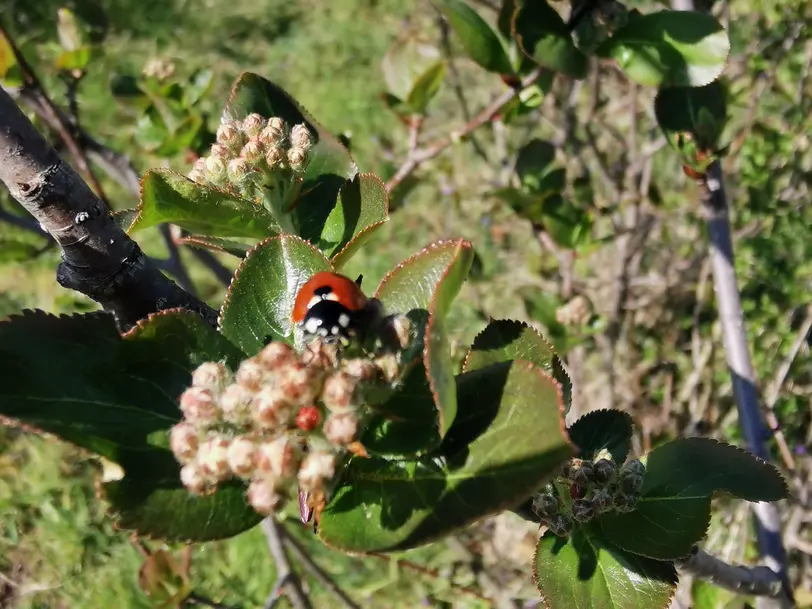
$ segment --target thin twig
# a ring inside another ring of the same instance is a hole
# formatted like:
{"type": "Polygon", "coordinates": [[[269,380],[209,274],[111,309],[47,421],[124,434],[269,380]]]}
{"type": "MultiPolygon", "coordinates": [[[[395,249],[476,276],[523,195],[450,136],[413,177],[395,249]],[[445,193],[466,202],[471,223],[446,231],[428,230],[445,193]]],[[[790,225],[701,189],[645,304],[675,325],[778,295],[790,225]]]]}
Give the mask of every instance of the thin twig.
{"type": "Polygon", "coordinates": [[[356,604],[338,585],[310,556],[305,548],[286,530],[280,526],[280,532],[285,544],[295,556],[299,563],[312,574],[315,579],[345,607],[349,609],[360,609],[360,605],[356,604]]]}
{"type": "Polygon", "coordinates": [[[282,526],[271,517],[263,520],[262,525],[268,544],[270,552],[275,562],[277,579],[265,604],[265,609],[272,609],[277,605],[283,594],[287,597],[294,609],[311,609],[312,606],[309,599],[302,589],[300,580],[292,568],[283,543],[284,535],[282,526]]]}
{"type": "MultiPolygon", "coordinates": [[[[765,443],[768,434],[763,422],[758,402],[755,378],[746,335],[735,267],[727,200],[723,183],[723,175],[718,159],[711,164],[703,179],[699,180],[703,210],[705,214],[710,245],[710,256],[722,330],[724,348],[743,435],[750,451],[762,459],[769,460],[769,453],[765,443]]],[[[777,572],[784,583],[785,592],[791,599],[791,593],[786,574],[786,555],[782,541],[780,517],[775,503],[760,502],[753,505],[760,552],[768,567],[777,572]]]]}
{"type": "Polygon", "coordinates": [[[439,155],[452,145],[492,119],[504,106],[518,96],[520,91],[531,85],[538,80],[545,71],[544,68],[536,68],[522,80],[520,85],[501,94],[458,131],[454,131],[415,151],[415,154],[409,156],[386,185],[387,191],[391,192],[405,179],[409,176],[423,163],[439,155]]]}
{"type": "Polygon", "coordinates": [[[237,607],[220,603],[212,600],[199,594],[193,592],[188,595],[184,601],[184,605],[198,605],[211,608],[212,609],[237,609],[237,607]]]}

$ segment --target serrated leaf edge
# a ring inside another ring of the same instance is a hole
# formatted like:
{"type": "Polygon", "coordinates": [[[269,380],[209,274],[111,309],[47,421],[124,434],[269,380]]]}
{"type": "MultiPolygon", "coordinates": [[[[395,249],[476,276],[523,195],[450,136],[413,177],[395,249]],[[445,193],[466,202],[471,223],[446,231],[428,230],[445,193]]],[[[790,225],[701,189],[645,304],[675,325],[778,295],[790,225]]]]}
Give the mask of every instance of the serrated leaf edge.
{"type": "Polygon", "coordinates": [[[435,241],[424,247],[417,252],[411,255],[402,261],[387,273],[382,279],[375,292],[374,297],[379,298],[380,292],[391,279],[401,270],[405,267],[410,265],[416,260],[430,253],[439,249],[445,249],[452,245],[457,246],[462,240],[470,246],[470,242],[460,238],[455,239],[443,239],[435,241]]]}

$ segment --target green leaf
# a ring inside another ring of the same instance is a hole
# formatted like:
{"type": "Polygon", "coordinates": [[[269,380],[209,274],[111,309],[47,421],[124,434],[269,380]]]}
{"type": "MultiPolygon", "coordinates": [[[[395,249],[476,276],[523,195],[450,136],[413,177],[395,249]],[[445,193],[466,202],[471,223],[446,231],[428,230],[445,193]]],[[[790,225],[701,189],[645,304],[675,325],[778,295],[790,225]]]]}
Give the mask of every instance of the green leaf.
{"type": "Polygon", "coordinates": [[[138,214],[127,232],[132,232],[165,223],[172,223],[192,232],[209,236],[228,237],[245,237],[264,238],[278,233],[280,229],[270,212],[250,201],[212,187],[198,184],[182,175],[165,169],[147,171],[141,182],[141,201],[138,208],[138,214]]]}
{"type": "Polygon", "coordinates": [[[28,241],[24,238],[16,238],[0,235],[0,263],[9,263],[30,260],[36,256],[42,249],[45,240],[39,238],[44,242],[39,244],[28,241]]]}
{"type": "Polygon", "coordinates": [[[559,194],[555,193],[545,198],[542,204],[542,224],[549,235],[557,244],[563,247],[573,249],[587,240],[591,233],[592,219],[588,213],[566,200],[559,194]]]}
{"type": "Polygon", "coordinates": [[[206,250],[221,253],[226,253],[241,259],[257,244],[250,244],[232,240],[212,237],[190,236],[184,236],[176,240],[177,244],[206,250]]]}
{"type": "Polygon", "coordinates": [[[293,328],[291,316],[296,296],[306,281],[317,272],[331,270],[331,265],[321,252],[300,238],[289,235],[284,235],[263,241],[248,253],[238,268],[227,293],[220,315],[220,330],[225,336],[249,355],[254,355],[271,340],[281,340],[292,343],[293,328]]]}
{"type": "Polygon", "coordinates": [[[588,607],[592,609],[667,609],[675,592],[678,576],[672,563],[656,561],[622,551],[588,535],[577,527],[570,538],[563,538],[548,534],[539,539],[533,566],[533,575],[539,591],[548,607],[588,607]]]}
{"type": "Polygon", "coordinates": [[[721,80],[717,80],[705,87],[682,87],[662,89],[658,93],[654,101],[655,114],[660,127],[671,144],[681,152],[678,142],[680,135],[684,138],[688,135],[694,140],[700,149],[714,151],[727,121],[727,104],[728,90],[721,80]]]}
{"type": "Polygon", "coordinates": [[[560,353],[565,353],[569,347],[567,328],[557,321],[556,311],[560,303],[551,295],[534,286],[528,286],[519,290],[529,317],[541,323],[545,329],[545,336],[553,345],[556,351],[560,353]]]}
{"type": "Polygon", "coordinates": [[[554,144],[546,140],[533,139],[522,147],[518,153],[515,165],[515,170],[523,187],[532,192],[539,192],[543,176],[549,172],[555,159],[556,149],[554,144]]]}
{"type": "Polygon", "coordinates": [[[715,492],[724,492],[748,501],[777,501],[788,496],[786,483],[774,467],[737,447],[706,438],[693,438],[676,439],[653,450],[647,456],[645,481],[635,511],[628,513],[613,513],[602,516],[595,521],[603,538],[623,549],[641,555],[664,560],[675,559],[687,555],[691,549],[705,534],[710,521],[711,498],[715,492]]]}
{"type": "Polygon", "coordinates": [[[503,74],[512,74],[514,70],[501,37],[482,17],[463,0],[431,0],[432,4],[445,16],[451,28],[456,34],[468,56],[487,71],[503,74]]]}
{"type": "Polygon", "coordinates": [[[446,61],[440,61],[430,67],[418,77],[414,84],[405,101],[413,112],[422,115],[426,113],[428,105],[437,94],[445,76],[447,65],[446,61]]]}
{"type": "Polygon", "coordinates": [[[484,517],[516,505],[541,486],[572,452],[563,430],[561,396],[556,383],[540,370],[527,362],[505,362],[456,377],[461,409],[451,429],[437,450],[424,458],[412,461],[387,461],[377,458],[353,458],[340,485],[321,517],[318,536],[329,545],[344,551],[363,553],[402,550],[425,544],[484,517]]]}
{"type": "Polygon", "coordinates": [[[84,70],[92,59],[94,54],[92,46],[85,46],[69,51],[65,51],[58,56],[56,62],[57,69],[66,71],[79,70],[84,70]]]}
{"type": "Polygon", "coordinates": [[[389,401],[376,407],[375,414],[367,425],[362,441],[363,446],[370,454],[390,458],[412,458],[420,456],[437,447],[442,439],[439,433],[437,411],[423,362],[418,361],[406,375],[404,381],[389,401]]]}
{"type": "Polygon", "coordinates": [[[699,87],[710,83],[722,74],[730,49],[730,42],[724,28],[709,14],[697,12],[665,10],[647,14],[634,16],[597,49],[598,55],[614,58],[630,79],[646,86],[699,87]]]}
{"type": "Polygon", "coordinates": [[[565,404],[565,413],[569,411],[571,404],[572,385],[569,376],[564,369],[563,364],[547,340],[534,329],[523,322],[510,320],[492,320],[484,330],[477,335],[464,361],[463,370],[467,371],[483,368],[498,362],[517,360],[527,360],[543,370],[560,384],[565,404]]]}
{"type": "Polygon", "coordinates": [[[326,221],[317,245],[328,257],[341,259],[341,264],[346,263],[352,256],[389,218],[389,201],[384,183],[374,174],[358,174],[354,179],[345,183],[340,192],[335,206],[326,221]]]}
{"type": "Polygon", "coordinates": [[[588,57],[575,46],[568,28],[560,16],[545,0],[526,2],[517,8],[513,16],[512,27],[515,38],[522,52],[539,65],[577,79],[585,78],[588,70],[588,57]]]}
{"type": "Polygon", "coordinates": [[[111,212],[111,216],[115,224],[122,230],[126,232],[138,216],[138,210],[135,208],[128,208],[126,209],[118,210],[111,212]]]}
{"type": "Polygon", "coordinates": [[[205,361],[220,360],[235,368],[244,355],[193,312],[172,309],[151,316],[122,337],[117,332],[112,315],[101,313],[58,317],[31,310],[0,324],[0,365],[10,376],[0,384],[0,415],[53,434],[120,464],[126,477],[105,487],[111,507],[123,526],[137,528],[143,535],[201,540],[232,536],[250,526],[259,519],[237,490],[202,498],[192,497],[180,484],[178,463],[166,448],[169,428],[181,418],[177,398],[190,383],[192,370],[205,361]],[[234,498],[240,495],[241,505],[234,498]]]}
{"type": "Polygon", "coordinates": [[[291,125],[305,123],[316,140],[309,153],[309,162],[303,180],[300,196],[292,213],[299,236],[314,242],[319,238],[328,217],[334,208],[339,191],[347,179],[351,179],[357,174],[357,167],[348,150],[330,133],[322,127],[284,90],[261,76],[250,72],[243,72],[233,86],[223,117],[227,120],[240,120],[251,113],[257,113],[267,118],[278,116],[291,125]]]}
{"type": "Polygon", "coordinates": [[[188,107],[194,106],[198,102],[210,92],[214,84],[214,71],[208,68],[203,68],[195,71],[190,77],[183,90],[183,96],[184,104],[188,107]]]}
{"type": "Polygon", "coordinates": [[[419,329],[414,344],[408,348],[403,360],[409,361],[423,351],[423,360],[438,411],[440,435],[444,436],[453,422],[457,408],[450,348],[443,326],[444,320],[452,301],[459,291],[469,272],[473,258],[473,251],[470,242],[463,240],[436,242],[401,263],[383,278],[375,296],[382,302],[388,314],[399,313],[408,315],[413,322],[424,324],[425,330],[419,329]]]}
{"type": "Polygon", "coordinates": [[[381,64],[384,78],[390,95],[383,99],[396,114],[409,114],[400,107],[408,97],[416,82],[429,68],[442,60],[442,56],[436,47],[422,42],[414,37],[402,41],[398,41],[389,48],[383,58],[381,64]]]}
{"type": "Polygon", "coordinates": [[[630,450],[633,427],[633,420],[628,413],[617,410],[602,409],[590,412],[576,420],[568,430],[571,440],[580,450],[579,457],[592,461],[601,450],[606,449],[610,452],[614,461],[618,464],[624,463],[630,450]]]}

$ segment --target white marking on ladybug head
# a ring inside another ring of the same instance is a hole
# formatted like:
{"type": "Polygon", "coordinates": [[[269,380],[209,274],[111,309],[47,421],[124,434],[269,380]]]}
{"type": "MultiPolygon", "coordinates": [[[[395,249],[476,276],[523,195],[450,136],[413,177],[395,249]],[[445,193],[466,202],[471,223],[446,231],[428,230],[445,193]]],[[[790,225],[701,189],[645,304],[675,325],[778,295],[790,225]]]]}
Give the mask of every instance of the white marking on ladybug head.
{"type": "Polygon", "coordinates": [[[308,303],[307,308],[308,309],[309,309],[323,300],[322,296],[317,295],[312,297],[308,303]]]}

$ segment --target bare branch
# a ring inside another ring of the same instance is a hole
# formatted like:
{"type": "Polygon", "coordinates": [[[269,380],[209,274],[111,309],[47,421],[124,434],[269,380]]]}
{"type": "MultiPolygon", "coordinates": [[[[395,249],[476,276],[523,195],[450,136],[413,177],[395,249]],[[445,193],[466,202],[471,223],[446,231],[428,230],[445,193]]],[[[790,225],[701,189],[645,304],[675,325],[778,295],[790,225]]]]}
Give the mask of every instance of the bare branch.
{"type": "Polygon", "coordinates": [[[275,562],[277,578],[273,588],[265,604],[265,609],[272,609],[277,605],[283,594],[287,597],[294,609],[311,609],[312,606],[309,599],[302,589],[298,576],[293,571],[283,543],[284,531],[281,525],[270,516],[262,521],[263,530],[266,536],[271,554],[275,562]]]}
{"type": "Polygon", "coordinates": [[[127,329],[151,313],[168,308],[181,307],[197,312],[212,325],[216,323],[216,313],[206,304],[183,290],[160,272],[135,243],[114,222],[107,207],[90,189],[69,165],[62,161],[54,149],[37,131],[5,91],[0,91],[0,181],[6,184],[10,192],[56,241],[62,249],[63,259],[57,270],[57,279],[62,286],[82,292],[114,314],[121,329],[127,329]]]}

